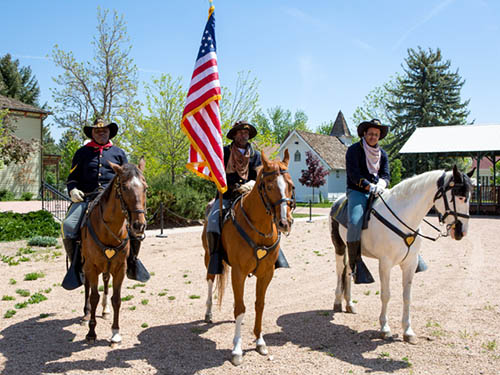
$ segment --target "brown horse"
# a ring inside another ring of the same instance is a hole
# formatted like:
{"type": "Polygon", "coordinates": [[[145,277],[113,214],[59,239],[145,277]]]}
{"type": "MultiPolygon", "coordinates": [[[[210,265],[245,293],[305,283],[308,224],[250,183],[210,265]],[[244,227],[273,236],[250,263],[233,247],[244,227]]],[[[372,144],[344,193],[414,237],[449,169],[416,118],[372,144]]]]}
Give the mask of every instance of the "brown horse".
{"type": "MultiPolygon", "coordinates": [[[[257,339],[257,351],[263,355],[267,355],[268,351],[262,335],[262,316],[266,291],[274,273],[274,266],[278,257],[281,232],[289,233],[293,222],[291,214],[295,206],[294,185],[287,170],[290,155],[286,149],[283,161],[271,161],[262,153],[263,166],[259,171],[255,185],[251,191],[235,202],[231,210],[231,219],[226,221],[222,226],[221,240],[227,256],[223,273],[217,277],[219,303],[221,305],[229,264],[232,268],[231,278],[234,297],[234,316],[236,320],[235,335],[233,340],[232,363],[238,366],[242,361],[242,350],[241,327],[245,312],[244,295],[244,285],[249,274],[257,276],[254,333],[257,339]]],[[[205,318],[206,322],[211,322],[212,314],[212,291],[215,275],[207,274],[208,289],[207,308],[205,318]]],[[[206,238],[206,222],[202,237],[203,245],[205,249],[205,264],[208,270],[210,255],[206,238]]]]}
{"type": "Polygon", "coordinates": [[[126,271],[127,264],[126,260],[130,250],[129,234],[139,238],[143,237],[146,224],[145,214],[147,185],[143,175],[145,162],[142,157],[137,167],[132,164],[126,164],[122,166],[109,162],[116,174],[106,189],[89,205],[88,214],[82,227],[82,247],[83,269],[85,277],[85,301],[83,322],[88,322],[90,328],[85,338],[90,342],[96,342],[96,309],[100,298],[98,290],[98,275],[103,273],[104,290],[103,307],[103,315],[104,319],[109,314],[108,299],[109,277],[113,275],[113,295],[111,299],[114,312],[112,330],[111,345],[119,344],[122,340],[119,331],[119,313],[121,302],[121,287],[126,271]]]}

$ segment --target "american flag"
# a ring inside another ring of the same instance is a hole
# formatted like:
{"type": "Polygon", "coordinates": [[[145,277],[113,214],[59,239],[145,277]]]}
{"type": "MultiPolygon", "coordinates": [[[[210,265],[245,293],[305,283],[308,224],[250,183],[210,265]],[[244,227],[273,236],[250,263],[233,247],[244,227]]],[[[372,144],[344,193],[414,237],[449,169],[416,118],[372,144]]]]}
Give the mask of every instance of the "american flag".
{"type": "Polygon", "coordinates": [[[224,164],[222,135],[220,122],[219,103],[221,96],[221,91],[218,73],[216,51],[214,5],[210,5],[209,16],[204,30],[187,97],[181,127],[190,140],[190,149],[187,167],[199,176],[214,182],[220,192],[224,193],[227,189],[226,177],[224,164]]]}

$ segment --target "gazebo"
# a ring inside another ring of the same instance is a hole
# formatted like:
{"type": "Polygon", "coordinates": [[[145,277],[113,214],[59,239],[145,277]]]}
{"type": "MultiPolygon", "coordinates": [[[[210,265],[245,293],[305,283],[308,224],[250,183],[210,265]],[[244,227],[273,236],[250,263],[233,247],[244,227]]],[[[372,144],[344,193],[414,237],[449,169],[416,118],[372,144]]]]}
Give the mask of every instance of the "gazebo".
{"type": "Polygon", "coordinates": [[[493,182],[492,186],[481,186],[479,175],[479,168],[476,169],[477,181],[476,192],[471,203],[471,211],[478,213],[500,214],[500,187],[496,185],[496,162],[500,153],[500,124],[492,125],[467,125],[441,126],[417,128],[400,150],[400,154],[436,154],[444,156],[461,157],[470,157],[475,160],[478,167],[482,158],[487,158],[493,163],[493,182]]]}

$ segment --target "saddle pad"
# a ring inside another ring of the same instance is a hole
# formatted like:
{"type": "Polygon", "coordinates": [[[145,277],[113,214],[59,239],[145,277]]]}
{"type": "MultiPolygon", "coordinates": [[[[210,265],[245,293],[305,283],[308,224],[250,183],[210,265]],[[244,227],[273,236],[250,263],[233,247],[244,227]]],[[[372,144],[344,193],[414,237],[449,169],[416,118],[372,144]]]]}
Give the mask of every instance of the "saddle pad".
{"type": "Polygon", "coordinates": [[[348,219],[347,202],[347,197],[346,195],[342,195],[336,200],[334,202],[331,208],[330,215],[332,219],[333,219],[343,226],[347,228],[348,219]]]}

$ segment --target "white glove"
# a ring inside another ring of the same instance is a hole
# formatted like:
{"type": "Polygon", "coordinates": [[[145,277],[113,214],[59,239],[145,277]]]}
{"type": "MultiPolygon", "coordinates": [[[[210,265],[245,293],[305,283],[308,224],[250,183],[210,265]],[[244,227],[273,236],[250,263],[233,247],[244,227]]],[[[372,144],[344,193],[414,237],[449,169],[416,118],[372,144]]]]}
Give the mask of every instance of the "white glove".
{"type": "Polygon", "coordinates": [[[84,198],[84,193],[76,188],[75,188],[70,191],[70,193],[71,201],[75,203],[82,202],[83,202],[84,198]]]}
{"type": "Polygon", "coordinates": [[[369,192],[375,195],[375,196],[383,194],[383,193],[385,190],[383,187],[372,183],[370,183],[369,188],[369,192]]]}
{"type": "Polygon", "coordinates": [[[236,191],[241,194],[244,194],[250,192],[253,188],[255,184],[255,180],[251,180],[246,183],[240,186],[236,191]]]}

